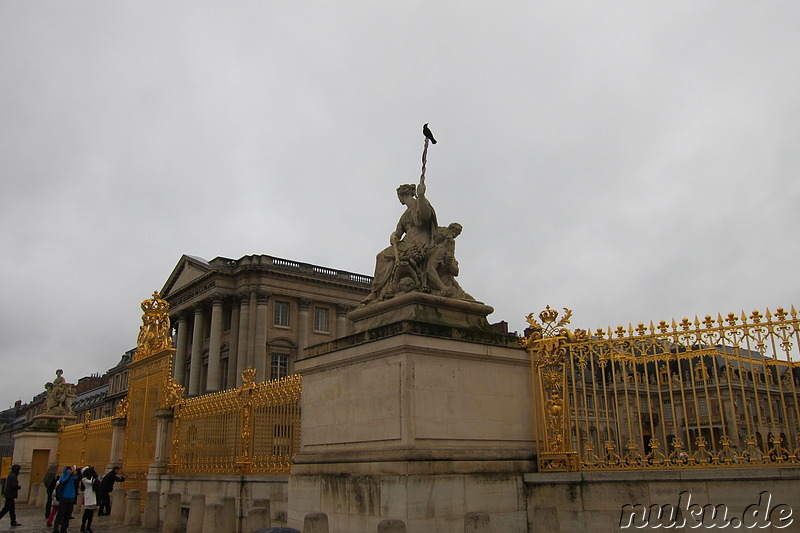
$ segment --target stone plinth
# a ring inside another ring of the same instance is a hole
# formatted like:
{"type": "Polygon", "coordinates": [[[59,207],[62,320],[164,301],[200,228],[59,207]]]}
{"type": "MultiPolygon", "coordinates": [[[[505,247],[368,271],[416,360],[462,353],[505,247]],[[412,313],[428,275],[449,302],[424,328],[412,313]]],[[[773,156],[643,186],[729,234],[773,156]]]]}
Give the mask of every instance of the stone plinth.
{"type": "Polygon", "coordinates": [[[329,515],[331,531],[374,531],[381,520],[404,520],[410,531],[463,531],[466,513],[490,511],[492,523],[508,526],[510,532],[525,524],[525,511],[521,505],[522,473],[532,471],[535,450],[530,365],[527,353],[514,345],[516,338],[474,328],[458,328],[405,321],[356,334],[306,351],[306,357],[296,362],[296,371],[303,375],[301,447],[296,457],[289,486],[289,527],[301,528],[305,514],[320,512],[329,515]]]}
{"type": "MultiPolygon", "coordinates": [[[[16,502],[28,502],[31,495],[32,480],[31,479],[34,456],[40,454],[47,456],[46,460],[39,458],[45,470],[49,464],[56,461],[59,435],[57,431],[35,430],[28,429],[14,435],[14,446],[12,464],[19,464],[21,468],[19,475],[19,482],[22,487],[16,502]]],[[[34,479],[34,483],[41,483],[41,479],[34,479]]],[[[44,470],[41,474],[42,478],[44,470]]]]}
{"type": "Polygon", "coordinates": [[[491,328],[486,317],[495,310],[491,307],[479,302],[449,298],[414,292],[401,295],[381,302],[373,303],[350,312],[347,317],[354,322],[354,332],[358,333],[401,321],[413,321],[462,328],[475,328],[487,330],[491,328]]]}
{"type": "Polygon", "coordinates": [[[29,427],[29,431],[58,432],[61,420],[64,420],[64,426],[75,424],[78,418],[75,414],[61,414],[57,415],[47,414],[42,414],[33,417],[31,426],[29,427]]]}

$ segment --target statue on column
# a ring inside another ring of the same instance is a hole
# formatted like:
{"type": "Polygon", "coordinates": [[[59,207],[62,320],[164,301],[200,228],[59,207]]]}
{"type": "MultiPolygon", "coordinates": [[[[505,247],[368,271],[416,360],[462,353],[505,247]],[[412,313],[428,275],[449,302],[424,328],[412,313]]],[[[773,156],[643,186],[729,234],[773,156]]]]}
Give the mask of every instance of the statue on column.
{"type": "Polygon", "coordinates": [[[462,231],[461,224],[453,223],[446,227],[439,227],[435,210],[426,196],[425,173],[428,144],[433,138],[426,125],[424,129],[425,138],[422,160],[422,172],[419,184],[404,184],[397,188],[398,200],[407,207],[400,218],[396,228],[389,236],[390,246],[377,254],[374,276],[370,294],[362,303],[361,307],[391,298],[399,294],[411,292],[422,292],[445,297],[470,300],[474,299],[463,291],[455,278],[459,272],[458,263],[455,257],[455,239],[462,231]]]}

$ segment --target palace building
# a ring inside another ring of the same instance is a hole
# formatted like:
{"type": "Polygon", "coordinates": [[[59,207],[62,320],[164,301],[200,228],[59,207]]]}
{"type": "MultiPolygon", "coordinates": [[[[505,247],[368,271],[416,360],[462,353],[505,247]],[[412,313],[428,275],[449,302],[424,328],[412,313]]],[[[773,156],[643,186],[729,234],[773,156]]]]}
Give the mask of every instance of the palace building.
{"type": "Polygon", "coordinates": [[[306,347],[347,335],[351,332],[351,324],[345,316],[368,295],[372,277],[264,255],[249,255],[236,260],[220,257],[210,260],[184,255],[177,264],[161,291],[161,297],[170,303],[170,321],[175,331],[174,377],[185,389],[189,397],[236,387],[242,383],[242,372],[249,367],[256,369],[256,381],[281,378],[293,372],[294,360],[306,347]]]}

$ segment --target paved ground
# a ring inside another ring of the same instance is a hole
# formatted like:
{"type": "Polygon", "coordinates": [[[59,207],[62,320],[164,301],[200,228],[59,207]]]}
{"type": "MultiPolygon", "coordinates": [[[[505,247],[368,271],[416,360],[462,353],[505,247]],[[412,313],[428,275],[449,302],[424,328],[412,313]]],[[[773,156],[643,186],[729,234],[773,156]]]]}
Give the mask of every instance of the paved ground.
{"type": "MultiPolygon", "coordinates": [[[[10,520],[8,515],[4,516],[0,522],[0,532],[12,531],[16,533],[26,533],[30,532],[43,533],[52,533],[52,528],[47,527],[43,508],[35,507],[22,503],[16,505],[17,519],[22,525],[14,528],[10,527],[10,520]]],[[[141,533],[154,530],[147,530],[137,527],[127,526],[117,522],[112,522],[109,516],[103,516],[97,517],[96,512],[92,524],[93,533],[141,533]]],[[[68,533],[80,533],[80,515],[74,514],[75,518],[70,521],[68,533]]]]}

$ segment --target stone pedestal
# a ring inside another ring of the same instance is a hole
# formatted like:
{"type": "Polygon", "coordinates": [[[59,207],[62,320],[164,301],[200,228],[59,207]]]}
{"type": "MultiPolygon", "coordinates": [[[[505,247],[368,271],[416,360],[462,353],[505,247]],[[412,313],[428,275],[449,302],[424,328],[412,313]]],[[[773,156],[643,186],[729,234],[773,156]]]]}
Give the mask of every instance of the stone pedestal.
{"type": "MultiPolygon", "coordinates": [[[[42,461],[42,466],[46,469],[48,464],[56,461],[59,435],[57,431],[41,430],[25,430],[14,435],[14,446],[12,464],[20,464],[19,482],[22,487],[16,502],[28,502],[31,495],[31,471],[34,459],[34,454],[44,454],[48,457],[47,461],[42,461]]],[[[41,479],[33,480],[40,483],[41,479]]]]}
{"type": "Polygon", "coordinates": [[[356,309],[348,314],[348,318],[354,322],[354,332],[358,333],[403,321],[412,321],[461,328],[475,328],[485,330],[492,330],[486,318],[495,309],[480,302],[448,298],[422,293],[413,292],[405,294],[380,302],[356,309]]]}
{"type": "MultiPolygon", "coordinates": [[[[403,520],[411,531],[463,531],[466,513],[489,512],[493,523],[508,531],[525,530],[522,473],[534,470],[533,455],[535,451],[530,364],[526,351],[517,347],[516,337],[497,334],[481,327],[455,328],[439,323],[404,321],[370,329],[305,351],[306,357],[296,362],[296,371],[303,375],[301,447],[292,470],[289,487],[289,527],[302,528],[304,515],[320,512],[329,515],[330,531],[374,531],[382,520],[403,520]]],[[[385,310],[393,316],[417,313],[429,295],[415,295],[412,303],[385,310]]],[[[367,313],[371,306],[353,312],[350,316],[377,323],[389,318],[367,313]]],[[[373,305],[396,304],[391,300],[373,305]]]]}

